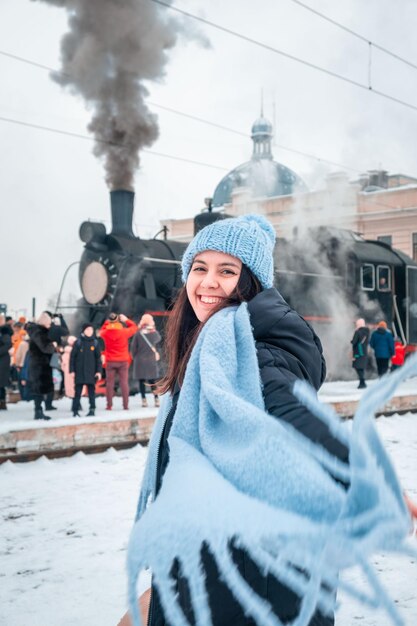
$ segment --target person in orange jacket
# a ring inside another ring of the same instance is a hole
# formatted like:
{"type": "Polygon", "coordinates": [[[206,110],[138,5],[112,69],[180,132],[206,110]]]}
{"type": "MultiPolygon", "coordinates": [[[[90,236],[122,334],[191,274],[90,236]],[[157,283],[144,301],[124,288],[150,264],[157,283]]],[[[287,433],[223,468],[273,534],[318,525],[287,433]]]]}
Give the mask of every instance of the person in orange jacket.
{"type": "Polygon", "coordinates": [[[397,336],[394,340],[394,346],[395,352],[391,359],[391,372],[397,369],[403,365],[405,360],[405,346],[397,336]]]}
{"type": "Polygon", "coordinates": [[[111,410],[114,393],[114,388],[116,372],[118,373],[123,402],[123,409],[128,410],[129,387],[128,382],[128,374],[130,359],[128,340],[136,333],[137,325],[123,314],[110,313],[109,319],[105,321],[100,331],[100,336],[104,340],[105,348],[106,370],[106,386],[107,410],[111,410]]]}

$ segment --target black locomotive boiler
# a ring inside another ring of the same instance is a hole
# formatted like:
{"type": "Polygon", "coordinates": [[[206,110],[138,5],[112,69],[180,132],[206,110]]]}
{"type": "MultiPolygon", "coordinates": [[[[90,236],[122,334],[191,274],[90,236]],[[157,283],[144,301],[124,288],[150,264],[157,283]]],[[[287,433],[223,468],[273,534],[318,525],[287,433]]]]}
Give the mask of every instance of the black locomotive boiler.
{"type": "Polygon", "coordinates": [[[99,327],[110,311],[122,312],[135,319],[145,312],[164,314],[169,306],[173,295],[181,284],[180,260],[186,245],[165,239],[142,239],[134,235],[132,228],[134,204],[134,193],[127,190],[115,190],[110,192],[112,224],[111,232],[107,233],[104,224],[90,221],[81,223],[80,236],[85,245],[79,268],[79,279],[83,297],[80,308],[81,315],[99,327]]]}

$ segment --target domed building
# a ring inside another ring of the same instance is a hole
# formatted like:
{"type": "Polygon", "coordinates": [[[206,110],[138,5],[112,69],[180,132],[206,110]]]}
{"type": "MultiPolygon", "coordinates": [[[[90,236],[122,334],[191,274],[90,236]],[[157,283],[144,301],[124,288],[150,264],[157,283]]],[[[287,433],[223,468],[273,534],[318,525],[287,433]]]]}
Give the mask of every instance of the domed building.
{"type": "Polygon", "coordinates": [[[232,202],[232,194],[235,189],[244,187],[250,190],[252,196],[258,198],[266,198],[289,195],[299,192],[309,192],[304,182],[297,174],[287,167],[273,160],[271,145],[272,144],[273,130],[272,124],[262,115],[252,125],[251,136],[253,143],[253,151],[251,160],[235,168],[220,181],[214,192],[212,203],[212,207],[221,207],[232,202]]]}

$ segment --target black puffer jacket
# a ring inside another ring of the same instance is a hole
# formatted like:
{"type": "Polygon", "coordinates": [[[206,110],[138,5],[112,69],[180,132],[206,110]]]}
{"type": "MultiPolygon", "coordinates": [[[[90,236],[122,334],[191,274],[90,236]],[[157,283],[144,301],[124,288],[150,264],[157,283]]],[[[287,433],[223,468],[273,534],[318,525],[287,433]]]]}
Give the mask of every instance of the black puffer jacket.
{"type": "Polygon", "coordinates": [[[81,384],[94,385],[96,381],[96,374],[102,372],[101,359],[101,353],[97,339],[93,336],[89,338],[82,333],[75,343],[71,351],[70,360],[70,372],[75,372],[75,384],[81,384]]]}
{"type": "Polygon", "coordinates": [[[38,324],[32,323],[27,323],[27,331],[30,337],[29,348],[30,359],[29,362],[29,381],[32,394],[39,395],[47,394],[53,391],[53,383],[52,370],[50,366],[51,355],[55,352],[55,348],[49,337],[47,328],[38,324]]]}
{"type": "MultiPolygon", "coordinates": [[[[327,427],[298,402],[292,393],[293,384],[298,379],[305,380],[318,389],[324,380],[326,369],[319,339],[307,322],[291,309],[276,289],[272,288],[263,291],[247,304],[254,335],[266,409],[271,414],[291,424],[311,440],[318,442],[330,452],[344,461],[348,461],[348,450],[332,436],[327,427]]],[[[265,577],[245,552],[231,545],[234,560],[240,572],[257,593],[271,604],[274,611],[284,623],[293,620],[299,612],[300,600],[292,591],[285,587],[272,576],[265,577]]],[[[206,582],[212,614],[213,626],[254,626],[255,622],[243,614],[241,607],[227,587],[220,579],[216,563],[209,551],[202,546],[202,561],[206,574],[206,582]]],[[[180,603],[191,624],[195,625],[187,582],[181,575],[180,564],[173,563],[172,576],[177,582],[180,603]]],[[[162,437],[159,457],[160,461],[158,488],[168,461],[168,436],[175,412],[175,407],[170,413],[162,437]]],[[[164,618],[157,593],[153,588],[149,626],[169,626],[164,618]]],[[[325,617],[317,612],[310,622],[310,626],[333,626],[333,617],[325,617]]]]}

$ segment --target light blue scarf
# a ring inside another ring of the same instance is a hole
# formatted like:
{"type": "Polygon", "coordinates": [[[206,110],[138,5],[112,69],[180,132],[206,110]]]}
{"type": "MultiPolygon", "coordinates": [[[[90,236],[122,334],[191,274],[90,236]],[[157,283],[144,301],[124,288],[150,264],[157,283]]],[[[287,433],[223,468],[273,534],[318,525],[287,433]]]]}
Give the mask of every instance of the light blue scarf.
{"type": "Polygon", "coordinates": [[[334,609],[334,594],[330,591],[338,586],[368,604],[385,608],[396,625],[402,623],[393,603],[382,589],[369,563],[369,556],[379,550],[400,550],[410,527],[410,520],[395,473],[375,430],[373,414],[403,378],[417,371],[417,360],[413,361],[379,384],[373,386],[363,398],[354,420],[351,432],[329,408],[319,403],[314,392],[303,383],[296,383],[294,393],[329,425],[332,433],[351,450],[349,467],[281,421],[265,412],[255,345],[246,304],[218,312],[205,325],[191,354],[169,439],[170,459],[157,499],[148,507],[154,496],[158,446],[170,403],[165,402],[156,421],[138,507],[137,520],[133,528],[128,551],[129,599],[135,626],[141,624],[137,606],[137,578],[142,569],[151,568],[167,621],[173,626],[188,626],[176,597],[170,573],[174,559],[180,559],[182,573],[188,580],[196,622],[200,626],[211,626],[211,618],[200,560],[200,550],[204,541],[216,559],[221,575],[248,615],[264,626],[280,626],[281,622],[271,611],[269,604],[258,596],[241,577],[230,555],[230,542],[248,552],[264,574],[271,573],[302,597],[301,610],[293,626],[306,626],[317,608],[327,614],[334,609]],[[360,564],[368,579],[371,588],[368,594],[337,581],[337,571],[360,564]],[[351,485],[347,491],[330,477],[329,473],[351,485]],[[300,570],[309,571],[308,579],[300,570]]]}

